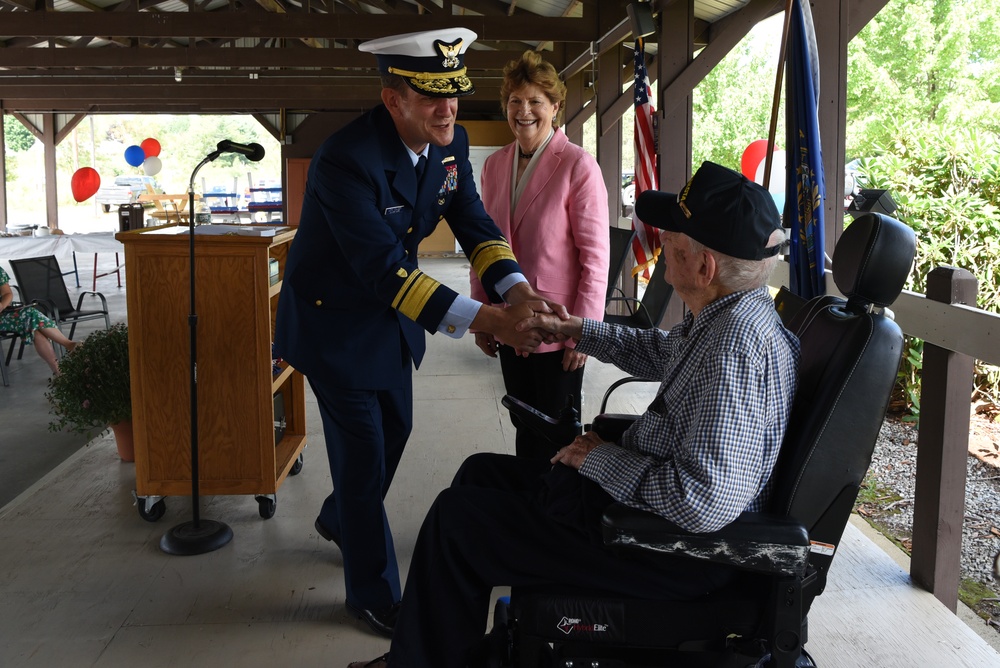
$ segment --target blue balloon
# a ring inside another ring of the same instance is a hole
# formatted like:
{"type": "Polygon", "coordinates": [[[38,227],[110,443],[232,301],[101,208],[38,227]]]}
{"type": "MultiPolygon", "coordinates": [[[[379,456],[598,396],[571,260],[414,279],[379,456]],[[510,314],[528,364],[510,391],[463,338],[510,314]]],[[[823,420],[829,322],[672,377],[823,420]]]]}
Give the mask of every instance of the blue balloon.
{"type": "Polygon", "coordinates": [[[145,152],[139,145],[132,145],[125,150],[124,155],[126,162],[133,167],[138,167],[142,165],[145,160],[145,152]]]}

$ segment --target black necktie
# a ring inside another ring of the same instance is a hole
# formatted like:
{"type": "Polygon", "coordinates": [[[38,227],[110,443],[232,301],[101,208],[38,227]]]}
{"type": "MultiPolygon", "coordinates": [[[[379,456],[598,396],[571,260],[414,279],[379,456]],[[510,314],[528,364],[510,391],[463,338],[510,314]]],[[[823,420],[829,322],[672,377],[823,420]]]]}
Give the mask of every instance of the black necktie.
{"type": "Polygon", "coordinates": [[[426,156],[420,155],[415,166],[415,170],[418,187],[421,181],[427,161],[426,156]]]}

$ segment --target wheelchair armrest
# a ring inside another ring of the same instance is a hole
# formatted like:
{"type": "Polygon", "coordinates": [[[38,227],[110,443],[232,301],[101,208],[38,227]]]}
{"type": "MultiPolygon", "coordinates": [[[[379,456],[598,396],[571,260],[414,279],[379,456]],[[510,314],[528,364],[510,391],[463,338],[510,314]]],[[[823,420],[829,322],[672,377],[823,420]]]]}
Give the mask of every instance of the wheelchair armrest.
{"type": "Polygon", "coordinates": [[[654,554],[686,557],[760,573],[791,575],[803,575],[806,570],[810,548],[809,536],[804,526],[791,518],[763,513],[744,513],[731,523],[718,531],[702,534],[687,532],[668,520],[655,514],[616,503],[608,507],[602,519],[602,527],[605,544],[654,554]]]}
{"type": "Polygon", "coordinates": [[[582,426],[574,410],[558,419],[549,416],[518,399],[510,395],[505,395],[500,402],[528,428],[535,433],[560,447],[571,443],[582,431],[582,426]]]}
{"type": "Polygon", "coordinates": [[[619,443],[621,438],[624,433],[636,420],[638,416],[631,414],[616,414],[604,413],[595,417],[593,423],[586,427],[587,431],[594,431],[606,441],[611,442],[619,443]]]}

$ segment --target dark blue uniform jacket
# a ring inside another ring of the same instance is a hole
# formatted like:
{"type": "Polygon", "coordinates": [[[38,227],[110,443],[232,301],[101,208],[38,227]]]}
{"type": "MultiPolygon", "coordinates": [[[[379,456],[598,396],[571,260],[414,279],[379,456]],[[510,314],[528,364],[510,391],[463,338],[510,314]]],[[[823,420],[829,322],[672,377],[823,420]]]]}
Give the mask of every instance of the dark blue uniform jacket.
{"type": "Polygon", "coordinates": [[[329,137],[312,157],[298,232],[291,245],[284,272],[275,328],[276,353],[308,376],[320,376],[340,387],[359,389],[384,389],[398,386],[411,357],[418,366],[425,348],[424,331],[435,332],[457,293],[419,270],[416,248],[445,219],[495,302],[501,300],[495,291],[496,280],[520,270],[506,241],[485,211],[477,191],[469,159],[468,137],[464,128],[456,125],[453,143],[445,147],[430,146],[428,162],[419,191],[412,163],[385,107],[380,105],[329,137]]]}

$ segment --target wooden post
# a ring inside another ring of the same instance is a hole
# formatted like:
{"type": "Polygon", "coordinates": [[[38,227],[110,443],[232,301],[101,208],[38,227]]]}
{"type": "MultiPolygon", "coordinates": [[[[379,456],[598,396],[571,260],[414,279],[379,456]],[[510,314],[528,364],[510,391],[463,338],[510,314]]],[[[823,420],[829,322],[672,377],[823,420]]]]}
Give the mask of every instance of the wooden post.
{"type": "MultiPolygon", "coordinates": [[[[622,124],[619,117],[610,128],[601,127],[601,116],[612,107],[623,89],[622,47],[619,46],[599,55],[597,61],[596,103],[597,107],[597,159],[602,169],[608,196],[608,221],[617,221],[622,212],[621,193],[622,138],[622,124]]],[[[599,24],[603,30],[611,30],[621,19],[620,13],[604,9],[599,9],[599,24]]]]}
{"type": "Polygon", "coordinates": [[[7,181],[6,176],[6,141],[3,122],[4,116],[0,111],[0,231],[6,231],[7,227],[7,192],[6,185],[7,181]]]}
{"type": "MultiPolygon", "coordinates": [[[[658,98],[656,106],[659,125],[658,149],[659,157],[659,185],[661,190],[668,192],[680,192],[692,174],[693,141],[692,137],[693,95],[692,90],[683,90],[684,98],[676,101],[666,99],[665,90],[669,84],[686,71],[694,60],[695,41],[694,36],[695,17],[693,0],[686,0],[682,2],[662,3],[657,57],[658,61],[659,83],[657,89],[658,98]]],[[[665,315],[659,326],[666,330],[683,320],[685,313],[683,301],[675,295],[670,301],[665,315]]]]}
{"type": "MultiPolygon", "coordinates": [[[[910,576],[917,584],[931,592],[953,612],[957,610],[968,454],[970,401],[975,359],[925,342],[923,352],[920,416],[910,576]]],[[[976,305],[977,284],[974,276],[966,270],[952,267],[937,267],[928,274],[926,298],[945,303],[976,305]]]]}
{"type": "Polygon", "coordinates": [[[46,212],[46,226],[52,229],[58,229],[57,169],[56,150],[57,143],[56,132],[57,114],[42,114],[43,124],[42,140],[44,145],[44,168],[46,212]]]}

